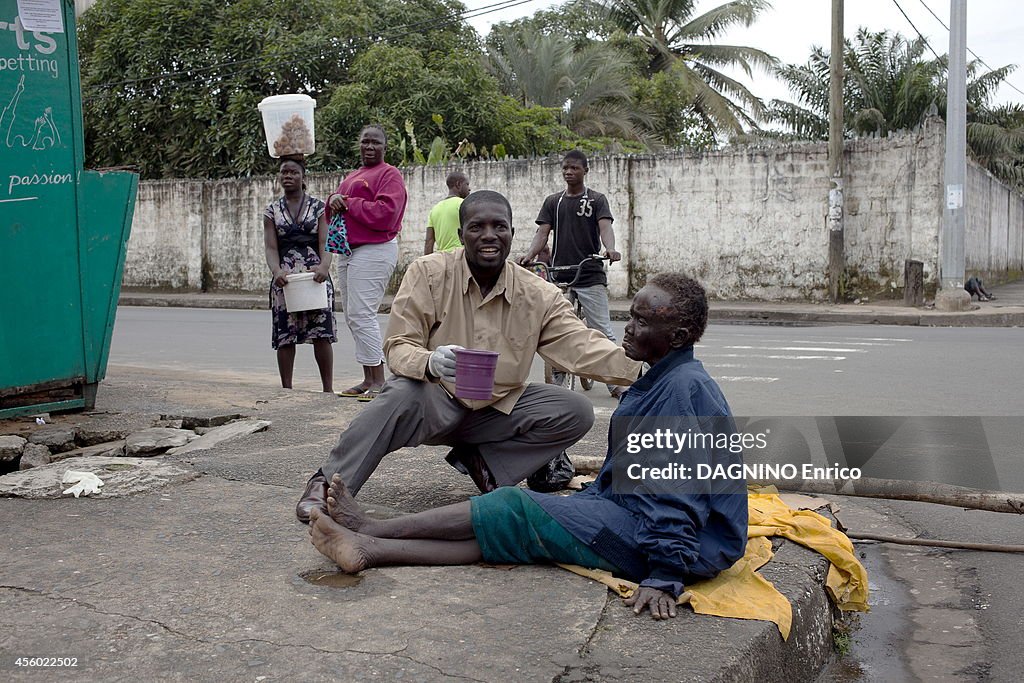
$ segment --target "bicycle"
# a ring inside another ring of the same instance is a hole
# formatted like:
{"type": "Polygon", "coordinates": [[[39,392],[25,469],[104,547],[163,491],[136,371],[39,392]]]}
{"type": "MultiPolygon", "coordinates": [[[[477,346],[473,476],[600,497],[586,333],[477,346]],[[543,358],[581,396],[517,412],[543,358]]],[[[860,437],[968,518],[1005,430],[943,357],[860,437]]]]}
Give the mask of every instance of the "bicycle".
{"type": "MultiPolygon", "coordinates": [[[[524,267],[559,287],[565,297],[573,304],[575,313],[586,325],[586,319],[583,312],[581,303],[572,288],[578,281],[582,272],[583,265],[591,261],[610,261],[610,257],[592,254],[578,264],[565,266],[549,266],[540,262],[534,262],[524,267]],[[568,282],[556,281],[555,274],[576,271],[573,279],[568,282]]],[[[574,391],[577,375],[557,367],[545,361],[544,368],[545,383],[560,386],[574,391]]],[[[590,390],[595,382],[591,378],[579,377],[580,386],[586,391],[590,390]]]]}

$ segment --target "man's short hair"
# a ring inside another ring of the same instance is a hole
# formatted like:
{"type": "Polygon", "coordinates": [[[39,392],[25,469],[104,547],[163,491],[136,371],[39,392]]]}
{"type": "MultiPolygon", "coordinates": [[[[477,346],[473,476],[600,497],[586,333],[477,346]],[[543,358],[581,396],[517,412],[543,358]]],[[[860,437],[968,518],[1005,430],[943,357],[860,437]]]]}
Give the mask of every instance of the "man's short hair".
{"type": "Polygon", "coordinates": [[[671,304],[675,310],[680,326],[688,329],[691,336],[690,343],[698,342],[706,329],[708,316],[708,308],[706,292],[700,283],[682,273],[662,272],[652,276],[647,280],[647,284],[657,287],[669,294],[671,304]]]}
{"type": "Polygon", "coordinates": [[[460,171],[453,171],[446,176],[446,185],[449,189],[453,189],[461,182],[467,180],[466,174],[460,171]]]}
{"type": "Polygon", "coordinates": [[[569,150],[563,157],[563,161],[571,159],[578,160],[584,169],[588,169],[589,168],[587,156],[579,150],[569,150]]]}
{"type": "Polygon", "coordinates": [[[479,190],[470,193],[463,201],[459,208],[459,220],[460,226],[464,224],[467,208],[476,203],[488,201],[504,204],[508,211],[510,224],[512,217],[512,209],[508,200],[505,196],[498,192],[490,190],[479,190]]]}

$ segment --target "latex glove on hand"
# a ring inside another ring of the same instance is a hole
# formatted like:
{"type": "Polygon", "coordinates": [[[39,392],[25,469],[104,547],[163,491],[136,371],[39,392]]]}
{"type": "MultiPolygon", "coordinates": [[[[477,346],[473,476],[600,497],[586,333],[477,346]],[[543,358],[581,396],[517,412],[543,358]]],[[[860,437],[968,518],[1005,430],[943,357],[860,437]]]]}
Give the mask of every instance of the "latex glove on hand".
{"type": "Polygon", "coordinates": [[[456,374],[456,362],[455,349],[461,349],[465,347],[457,345],[443,345],[434,350],[431,354],[428,361],[428,370],[431,375],[440,379],[453,383],[455,382],[456,374]]]}
{"type": "Polygon", "coordinates": [[[61,483],[66,484],[70,483],[74,485],[62,492],[64,495],[73,494],[76,499],[81,495],[87,496],[99,492],[99,487],[104,485],[104,482],[95,474],[91,472],[67,470],[64,474],[61,483]]]}

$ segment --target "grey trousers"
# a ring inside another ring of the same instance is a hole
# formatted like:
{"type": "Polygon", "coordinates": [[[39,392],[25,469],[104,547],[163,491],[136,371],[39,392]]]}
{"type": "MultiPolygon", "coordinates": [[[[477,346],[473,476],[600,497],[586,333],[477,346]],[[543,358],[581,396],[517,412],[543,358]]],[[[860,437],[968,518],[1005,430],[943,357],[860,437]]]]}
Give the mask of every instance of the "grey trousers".
{"type": "MultiPolygon", "coordinates": [[[[601,332],[610,340],[614,342],[616,338],[611,325],[609,307],[608,291],[606,285],[595,285],[588,287],[574,287],[571,292],[579,300],[584,317],[588,326],[601,332]]],[[[610,392],[614,389],[614,385],[606,385],[610,392]]]]}
{"type": "Polygon", "coordinates": [[[489,407],[472,411],[451,397],[437,384],[393,376],[386,383],[381,393],[358,415],[341,435],[322,470],[329,481],[334,473],[340,473],[350,491],[355,495],[386,455],[405,446],[475,444],[499,486],[513,485],[521,481],[576,442],[591,429],[595,419],[592,404],[585,397],[558,387],[544,384],[529,384],[509,416],[489,407]]]}
{"type": "Polygon", "coordinates": [[[595,285],[588,287],[574,287],[572,291],[579,301],[588,326],[601,332],[612,341],[617,341],[611,325],[608,294],[606,285],[595,285]]]}

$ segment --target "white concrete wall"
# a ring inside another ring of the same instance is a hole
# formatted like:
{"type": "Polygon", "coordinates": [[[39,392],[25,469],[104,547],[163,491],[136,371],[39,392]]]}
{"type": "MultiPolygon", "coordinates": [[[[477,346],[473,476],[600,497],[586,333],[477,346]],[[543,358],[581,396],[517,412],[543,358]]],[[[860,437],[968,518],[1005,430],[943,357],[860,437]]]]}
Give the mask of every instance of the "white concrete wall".
{"type": "Polygon", "coordinates": [[[1020,229],[1024,216],[1024,196],[1008,188],[981,166],[970,161],[968,165],[965,205],[966,212],[965,249],[967,276],[979,275],[984,279],[996,282],[1010,278],[1015,279],[1021,276],[1024,269],[1024,232],[1020,229]]]}
{"type": "MultiPolygon", "coordinates": [[[[825,219],[827,191],[827,153],[823,143],[742,148],[702,154],[592,159],[587,185],[607,195],[614,215],[617,244],[626,261],[610,268],[610,294],[622,297],[641,286],[649,273],[679,269],[696,275],[716,298],[821,299],[825,296],[828,237],[825,219]]],[[[215,181],[158,181],[141,183],[125,271],[124,286],[264,292],[270,281],[263,250],[262,211],[279,192],[272,177],[215,181]]],[[[923,260],[927,279],[936,280],[938,267],[938,236],[942,218],[943,128],[934,123],[899,137],[848,141],[845,153],[846,255],[854,285],[863,289],[897,290],[902,287],[904,259],[923,260]]],[[[1024,255],[1024,199],[973,165],[968,182],[967,268],[994,280],[1021,272],[1024,255]]],[[[544,196],[563,187],[558,159],[526,161],[480,162],[462,166],[474,189],[494,189],[508,196],[513,206],[514,256],[524,252],[534,233],[536,216],[544,196]]],[[[394,286],[410,261],[422,253],[428,209],[447,194],[443,179],[453,167],[414,167],[404,171],[410,199],[400,237],[400,260],[394,286]]],[[[341,174],[310,175],[309,193],[324,198],[339,184],[341,174]]]]}
{"type": "Polygon", "coordinates": [[[170,181],[151,181],[140,183],[128,247],[123,279],[124,286],[198,290],[202,285],[202,234],[204,221],[202,208],[203,181],[174,180],[170,181]]]}
{"type": "Polygon", "coordinates": [[[632,260],[634,287],[641,285],[648,274],[664,270],[682,270],[693,274],[704,283],[712,295],[722,298],[791,298],[813,296],[814,288],[822,286],[826,255],[824,234],[826,161],[820,144],[794,147],[749,148],[667,159],[651,158],[637,160],[633,169],[634,222],[632,260]]]}
{"type": "Polygon", "coordinates": [[[911,259],[923,261],[926,280],[938,278],[938,235],[941,225],[943,192],[944,126],[934,119],[931,124],[915,132],[888,138],[855,140],[847,144],[844,169],[847,178],[845,226],[847,266],[862,281],[873,282],[883,290],[901,289],[903,285],[904,260],[911,259]]]}

